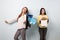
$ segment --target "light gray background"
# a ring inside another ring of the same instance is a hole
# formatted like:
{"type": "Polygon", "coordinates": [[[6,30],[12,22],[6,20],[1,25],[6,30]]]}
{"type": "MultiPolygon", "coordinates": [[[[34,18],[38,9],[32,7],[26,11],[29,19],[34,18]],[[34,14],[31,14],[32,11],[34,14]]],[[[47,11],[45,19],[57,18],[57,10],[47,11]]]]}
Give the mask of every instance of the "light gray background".
{"type": "MultiPolygon", "coordinates": [[[[47,14],[49,17],[49,22],[47,36],[47,40],[60,40],[60,0],[0,0],[0,40],[14,40],[14,35],[17,29],[16,30],[17,26],[16,27],[17,23],[15,23],[11,25],[5,24],[4,21],[6,19],[12,18],[10,19],[17,17],[20,12],[21,12],[21,8],[25,6],[27,6],[29,10],[30,13],[34,15],[34,16],[36,19],[39,14],[40,8],[43,7],[46,9],[47,13],[47,14]]],[[[39,36],[37,24],[35,25],[32,26],[32,27],[27,30],[27,35],[26,33],[27,37],[26,35],[27,39],[28,40],[39,40],[39,36]]]]}

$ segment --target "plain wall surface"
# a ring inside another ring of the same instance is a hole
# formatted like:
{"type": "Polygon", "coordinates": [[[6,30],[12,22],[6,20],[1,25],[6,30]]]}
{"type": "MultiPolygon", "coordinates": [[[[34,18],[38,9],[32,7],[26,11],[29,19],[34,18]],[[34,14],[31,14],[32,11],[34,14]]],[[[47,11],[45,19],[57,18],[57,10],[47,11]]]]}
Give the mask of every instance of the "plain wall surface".
{"type": "MultiPolygon", "coordinates": [[[[18,16],[21,11],[21,8],[25,6],[27,6],[29,10],[29,13],[33,14],[36,19],[39,14],[41,6],[42,8],[43,6],[46,10],[47,14],[49,18],[49,25],[48,25],[47,38],[46,36],[47,40],[60,40],[60,0],[0,0],[0,40],[14,40],[14,36],[17,30],[16,27],[17,29],[17,22],[11,25],[4,23],[5,19],[12,19],[18,16]]],[[[39,38],[39,34],[37,25],[38,24],[34,25],[25,32],[27,33],[26,36],[27,40],[39,40],[40,36],[39,38]]]]}

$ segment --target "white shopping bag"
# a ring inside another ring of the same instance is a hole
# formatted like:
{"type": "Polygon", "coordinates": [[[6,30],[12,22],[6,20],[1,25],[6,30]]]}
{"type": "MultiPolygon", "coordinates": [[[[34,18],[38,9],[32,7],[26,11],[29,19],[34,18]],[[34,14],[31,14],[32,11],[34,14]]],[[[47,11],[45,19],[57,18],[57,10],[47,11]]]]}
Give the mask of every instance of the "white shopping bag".
{"type": "Polygon", "coordinates": [[[41,20],[41,26],[43,26],[47,27],[47,20],[41,20]]]}

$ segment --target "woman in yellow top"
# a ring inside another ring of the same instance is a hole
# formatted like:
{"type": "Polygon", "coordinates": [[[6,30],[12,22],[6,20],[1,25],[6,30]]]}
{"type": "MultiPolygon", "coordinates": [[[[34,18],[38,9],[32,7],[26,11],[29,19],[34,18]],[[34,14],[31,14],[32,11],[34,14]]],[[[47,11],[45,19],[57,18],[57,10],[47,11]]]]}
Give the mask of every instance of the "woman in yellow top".
{"type": "Polygon", "coordinates": [[[40,40],[46,40],[46,36],[47,30],[47,25],[49,21],[48,16],[47,17],[46,12],[44,8],[42,8],[41,7],[40,14],[37,19],[39,28],[40,40]]]}

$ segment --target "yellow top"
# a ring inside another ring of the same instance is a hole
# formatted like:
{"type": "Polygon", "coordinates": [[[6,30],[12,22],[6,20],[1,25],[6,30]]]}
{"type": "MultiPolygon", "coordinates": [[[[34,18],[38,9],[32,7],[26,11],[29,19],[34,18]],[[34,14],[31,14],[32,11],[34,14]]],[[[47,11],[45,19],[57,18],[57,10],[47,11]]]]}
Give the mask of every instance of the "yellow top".
{"type": "Polygon", "coordinates": [[[38,24],[40,28],[44,28],[46,27],[42,27],[41,23],[39,22],[42,20],[48,20],[48,16],[46,15],[39,15],[37,19],[38,24]]]}

